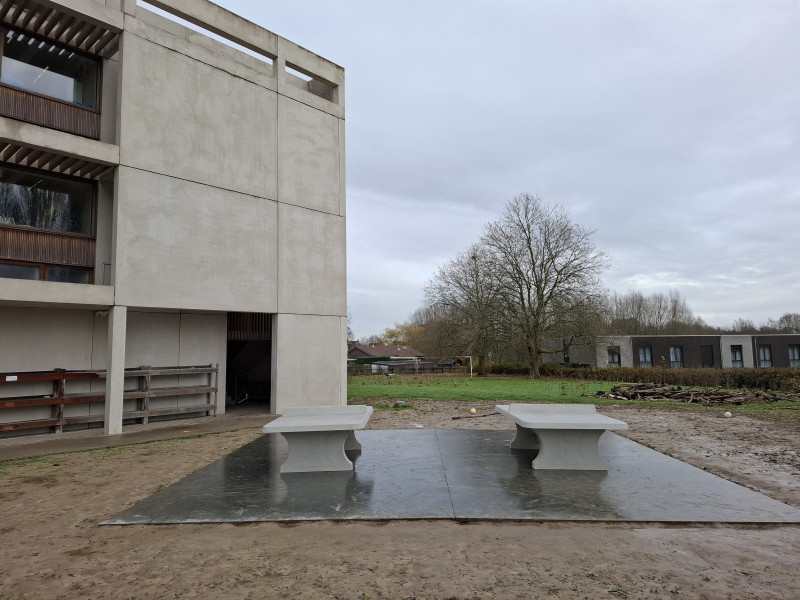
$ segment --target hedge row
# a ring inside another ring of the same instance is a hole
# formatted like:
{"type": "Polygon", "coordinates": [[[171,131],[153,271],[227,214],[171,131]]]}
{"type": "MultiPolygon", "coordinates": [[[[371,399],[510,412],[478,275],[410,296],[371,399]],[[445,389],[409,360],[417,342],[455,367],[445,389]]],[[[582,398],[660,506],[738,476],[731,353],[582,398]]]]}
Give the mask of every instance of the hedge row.
{"type": "MultiPolygon", "coordinates": [[[[602,381],[648,383],[689,386],[757,389],[781,391],[800,391],[800,370],[787,368],[765,368],[715,369],[705,368],[699,369],[643,368],[621,367],[613,368],[573,367],[556,363],[545,363],[540,366],[540,375],[547,376],[602,381]]],[[[490,366],[488,370],[490,374],[507,375],[528,375],[528,367],[518,364],[502,363],[490,366]]]]}

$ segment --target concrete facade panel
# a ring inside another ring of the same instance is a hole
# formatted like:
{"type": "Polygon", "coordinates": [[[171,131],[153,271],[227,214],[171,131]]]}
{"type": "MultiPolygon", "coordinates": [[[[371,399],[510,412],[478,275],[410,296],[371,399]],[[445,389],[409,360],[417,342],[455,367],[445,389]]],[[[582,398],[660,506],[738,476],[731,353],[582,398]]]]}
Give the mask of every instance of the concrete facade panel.
{"type": "Polygon", "coordinates": [[[127,316],[127,320],[125,352],[125,368],[132,368],[146,365],[154,367],[163,366],[173,366],[178,365],[180,345],[180,326],[181,314],[175,313],[138,312],[129,310],[127,316]]]}
{"type": "Polygon", "coordinates": [[[93,313],[91,310],[46,309],[42,308],[0,306],[0,332],[2,332],[2,344],[0,344],[0,372],[51,370],[58,368],[73,370],[91,369],[93,313]]]}
{"type": "Polygon", "coordinates": [[[278,103],[278,129],[279,149],[278,175],[279,201],[336,215],[341,215],[340,163],[343,159],[340,155],[339,122],[336,117],[281,96],[278,103]]]}
{"type": "Polygon", "coordinates": [[[95,258],[94,285],[111,285],[111,267],[113,258],[112,237],[114,218],[114,184],[110,181],[100,181],[97,186],[97,197],[96,228],[97,232],[95,258]]]}
{"type": "Polygon", "coordinates": [[[120,133],[120,162],[125,165],[256,196],[276,198],[277,128],[277,94],[185,55],[170,50],[126,32],[123,40],[120,133]]]}
{"type": "Polygon", "coordinates": [[[346,316],[346,282],[345,221],[343,217],[339,217],[284,204],[279,204],[279,222],[278,312],[308,314],[346,316]]]}
{"type": "Polygon", "coordinates": [[[742,354],[742,368],[752,368],[754,364],[752,337],[751,335],[722,335],[720,338],[720,343],[721,363],[723,368],[732,368],[732,352],[731,348],[736,345],[741,346],[742,354]]]}
{"type": "Polygon", "coordinates": [[[104,59],[102,65],[101,100],[101,114],[100,141],[108,144],[117,145],[118,136],[117,107],[119,103],[120,67],[117,54],[111,59],[104,59]]]}
{"type": "MultiPolygon", "coordinates": [[[[227,349],[227,314],[205,314],[183,313],[181,317],[179,358],[178,366],[197,366],[205,364],[217,365],[219,369],[217,376],[217,413],[222,414],[225,410],[226,353],[227,349]]],[[[180,376],[180,385],[188,385],[192,384],[205,385],[208,380],[204,374],[195,376],[180,376]]],[[[192,397],[183,399],[183,403],[196,402],[199,398],[192,397]]]]}
{"type": "Polygon", "coordinates": [[[274,75],[273,66],[264,60],[251,56],[209,37],[203,33],[191,30],[148,10],[137,10],[137,19],[128,18],[125,31],[165,48],[194,58],[213,67],[255,83],[271,91],[277,91],[277,81],[274,75]]]}
{"type": "Polygon", "coordinates": [[[278,314],[273,320],[273,369],[271,410],[280,415],[286,406],[342,406],[347,404],[346,383],[343,366],[346,362],[346,342],[342,334],[342,317],[278,314]]]}
{"type": "Polygon", "coordinates": [[[116,254],[116,302],[128,306],[230,311],[275,312],[277,305],[276,289],[278,240],[277,227],[277,204],[271,201],[142,171],[120,167],[118,179],[116,254]]]}

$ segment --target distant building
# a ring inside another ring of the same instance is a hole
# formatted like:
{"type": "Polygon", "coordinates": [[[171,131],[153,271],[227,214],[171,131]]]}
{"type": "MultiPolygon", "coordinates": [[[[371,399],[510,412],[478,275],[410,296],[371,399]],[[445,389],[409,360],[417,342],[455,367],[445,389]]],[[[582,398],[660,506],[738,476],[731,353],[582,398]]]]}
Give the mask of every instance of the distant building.
{"type": "Polygon", "coordinates": [[[348,359],[369,358],[375,358],[379,357],[388,360],[419,359],[423,357],[423,353],[409,346],[404,346],[396,345],[392,346],[351,344],[348,353],[348,359]]]}
{"type": "MultiPolygon", "coordinates": [[[[602,336],[592,343],[571,346],[566,353],[555,352],[544,356],[542,360],[566,364],[575,364],[604,367],[724,368],[769,368],[773,367],[800,368],[800,334],[755,334],[750,335],[602,336]]],[[[562,340],[552,340],[552,347],[560,347],[562,340]]]]}

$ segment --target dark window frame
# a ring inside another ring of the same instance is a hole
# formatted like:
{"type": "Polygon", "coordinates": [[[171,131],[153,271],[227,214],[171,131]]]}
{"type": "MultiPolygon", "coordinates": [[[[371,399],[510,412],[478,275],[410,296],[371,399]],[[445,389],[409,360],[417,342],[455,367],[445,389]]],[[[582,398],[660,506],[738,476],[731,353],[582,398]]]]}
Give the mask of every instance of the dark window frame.
{"type": "Polygon", "coordinates": [[[732,368],[744,368],[743,359],[743,345],[731,345],[731,364],[732,368]]]}
{"type": "Polygon", "coordinates": [[[621,367],[621,350],[620,346],[607,346],[607,366],[615,368],[617,367],[621,367]],[[612,357],[616,357],[616,360],[612,362],[612,357]]]}
{"type": "Polygon", "coordinates": [[[652,351],[652,345],[643,345],[638,347],[639,357],[639,367],[645,367],[650,368],[653,366],[652,351]],[[650,359],[643,361],[642,359],[644,355],[650,359]]]}
{"type": "MultiPolygon", "coordinates": [[[[56,263],[35,262],[7,259],[0,258],[0,264],[15,265],[31,267],[36,267],[39,271],[39,277],[34,281],[48,281],[47,276],[47,270],[50,268],[63,268],[84,271],[88,272],[88,280],[87,284],[94,284],[94,268],[77,265],[72,265],[56,263]]],[[[8,278],[0,278],[1,282],[8,278]]]]}
{"type": "MultiPolygon", "coordinates": [[[[0,169],[10,169],[34,174],[38,176],[73,181],[88,184],[91,191],[91,232],[87,234],[52,230],[22,225],[4,223],[0,222],[0,229],[31,232],[44,236],[54,238],[78,238],[97,242],[98,190],[97,181],[52,172],[4,162],[0,162],[0,169]]],[[[0,263],[15,265],[30,266],[39,268],[39,281],[47,281],[47,268],[65,268],[89,271],[89,284],[94,284],[96,265],[91,266],[64,262],[35,261],[27,260],[23,257],[5,257],[0,259],[0,263]]]]}
{"type": "Polygon", "coordinates": [[[0,82],[0,87],[6,87],[26,93],[41,98],[98,114],[101,112],[100,108],[102,104],[103,62],[102,58],[69,46],[46,36],[18,27],[10,27],[3,23],[0,27],[0,75],[2,75],[2,61],[5,51],[6,37],[9,31],[19,31],[33,39],[48,43],[56,47],[79,55],[96,63],[97,75],[95,106],[91,107],[84,104],[72,102],[29,89],[19,87],[12,84],[0,82]]]}
{"type": "Polygon", "coordinates": [[[773,364],[772,353],[772,349],[771,344],[758,344],[758,363],[760,368],[772,368],[773,364]]]}
{"type": "Polygon", "coordinates": [[[800,368],[800,344],[788,344],[788,359],[790,368],[800,368]]]}
{"type": "Polygon", "coordinates": [[[30,226],[11,224],[0,222],[0,227],[31,231],[42,233],[85,238],[96,239],[97,231],[98,189],[96,180],[87,179],[53,172],[5,162],[0,162],[0,170],[5,169],[15,170],[30,173],[39,176],[76,182],[84,184],[89,184],[91,191],[91,232],[87,234],[73,232],[52,230],[30,226]]]}
{"type": "Polygon", "coordinates": [[[674,345],[669,347],[670,363],[670,368],[684,368],[685,360],[684,361],[683,345],[674,345]]]}

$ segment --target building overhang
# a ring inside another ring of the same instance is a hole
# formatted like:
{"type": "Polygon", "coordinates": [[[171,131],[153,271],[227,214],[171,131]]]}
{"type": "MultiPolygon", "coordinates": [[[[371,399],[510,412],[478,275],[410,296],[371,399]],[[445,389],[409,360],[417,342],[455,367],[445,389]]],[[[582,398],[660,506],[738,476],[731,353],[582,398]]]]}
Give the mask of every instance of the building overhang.
{"type": "Polygon", "coordinates": [[[0,20],[5,27],[20,29],[75,49],[99,56],[107,55],[116,50],[119,35],[123,26],[121,13],[109,9],[91,0],[72,0],[68,3],[52,0],[0,0],[0,20]]]}
{"type": "Polygon", "coordinates": [[[88,139],[0,116],[0,162],[44,170],[59,174],[94,179],[99,178],[119,164],[119,146],[88,139]]]}
{"type": "Polygon", "coordinates": [[[39,149],[32,148],[8,142],[0,142],[0,162],[43,170],[58,174],[91,179],[97,178],[114,167],[96,163],[89,160],[71,157],[39,149]]]}
{"type": "Polygon", "coordinates": [[[10,279],[3,279],[3,293],[0,302],[0,306],[36,307],[41,308],[94,309],[104,310],[114,305],[115,290],[113,286],[10,279]]]}

